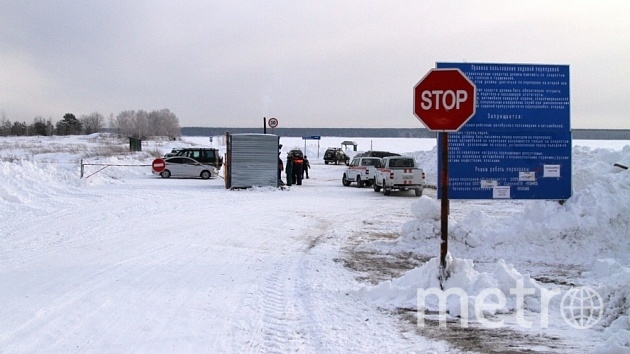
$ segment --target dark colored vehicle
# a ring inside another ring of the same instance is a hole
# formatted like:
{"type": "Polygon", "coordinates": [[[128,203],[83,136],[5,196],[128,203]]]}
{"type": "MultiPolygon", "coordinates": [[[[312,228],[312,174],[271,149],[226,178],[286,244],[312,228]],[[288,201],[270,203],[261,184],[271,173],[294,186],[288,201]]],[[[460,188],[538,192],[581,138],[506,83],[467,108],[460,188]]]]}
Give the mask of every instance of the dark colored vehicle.
{"type": "Polygon", "coordinates": [[[164,157],[166,158],[176,156],[178,152],[182,150],[181,148],[173,148],[171,151],[171,152],[165,154],[164,157]]]}
{"type": "Polygon", "coordinates": [[[212,148],[183,148],[173,156],[183,156],[191,158],[203,164],[210,165],[220,169],[223,163],[223,158],[219,153],[218,149],[212,148]]]}
{"type": "Polygon", "coordinates": [[[294,150],[290,150],[288,154],[292,155],[293,156],[298,156],[303,158],[304,157],[303,152],[299,149],[292,149],[294,150]]]}
{"type": "Polygon", "coordinates": [[[355,156],[356,157],[377,157],[382,158],[390,156],[402,156],[399,154],[386,151],[367,151],[362,153],[355,156]]]}
{"type": "Polygon", "coordinates": [[[345,152],[339,148],[328,148],[324,154],[324,160],[325,164],[333,163],[335,164],[344,163],[348,166],[350,160],[349,156],[345,154],[345,152]]]}

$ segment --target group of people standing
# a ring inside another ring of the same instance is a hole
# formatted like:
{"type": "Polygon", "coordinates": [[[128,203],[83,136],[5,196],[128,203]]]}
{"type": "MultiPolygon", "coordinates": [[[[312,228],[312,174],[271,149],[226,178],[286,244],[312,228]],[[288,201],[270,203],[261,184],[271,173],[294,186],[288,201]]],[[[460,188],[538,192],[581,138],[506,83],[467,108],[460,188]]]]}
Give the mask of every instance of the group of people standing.
{"type": "MultiPolygon", "coordinates": [[[[310,168],[310,164],[307,156],[303,156],[303,158],[301,154],[288,153],[286,162],[285,171],[287,178],[286,186],[297,185],[301,185],[304,178],[309,179],[308,171],[310,168]]],[[[283,168],[282,165],[282,161],[283,160],[279,159],[279,175],[283,168]]],[[[282,185],[282,181],[280,180],[280,181],[282,185]]]]}

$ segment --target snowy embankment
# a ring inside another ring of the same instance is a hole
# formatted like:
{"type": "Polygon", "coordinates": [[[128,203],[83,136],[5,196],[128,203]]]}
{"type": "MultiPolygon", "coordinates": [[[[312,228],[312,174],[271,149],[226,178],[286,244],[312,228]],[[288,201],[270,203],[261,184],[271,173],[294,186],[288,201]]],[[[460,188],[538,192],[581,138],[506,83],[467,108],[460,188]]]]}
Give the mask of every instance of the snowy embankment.
{"type": "MultiPolygon", "coordinates": [[[[548,201],[533,201],[520,208],[513,202],[498,202],[496,207],[505,213],[475,208],[475,204],[467,201],[451,203],[453,214],[464,215],[456,220],[452,215],[449,219],[449,250],[451,277],[443,283],[444,289],[463,289],[468,298],[449,297],[446,311],[453,318],[461,318],[462,304],[469,310],[466,318],[477,318],[475,311],[482,311],[489,317],[501,314],[508,316],[521,308],[533,313],[542,313],[541,292],[554,293],[545,312],[562,314],[564,296],[575,287],[587,286],[595,290],[602,298],[603,311],[596,314],[602,317],[593,327],[593,333],[599,337],[595,352],[608,353],[627,352],[630,348],[630,171],[614,166],[615,162],[630,167],[630,145],[620,151],[574,147],[574,195],[562,205],[548,201]],[[497,298],[489,297],[483,291],[490,288],[498,289],[506,302],[497,306],[497,298]],[[518,288],[517,284],[532,291],[523,297],[523,304],[509,290],[518,288]],[[482,263],[487,272],[481,272],[476,269],[476,262],[482,263]],[[535,273],[538,280],[532,278],[531,273],[535,273]]],[[[434,259],[398,278],[361,292],[380,306],[387,308],[418,308],[418,289],[439,288],[438,273],[439,258],[434,259]]],[[[402,238],[388,243],[378,242],[370,247],[407,250],[412,249],[421,254],[435,254],[440,236],[440,202],[423,196],[412,208],[415,219],[403,224],[402,238]]],[[[425,301],[425,311],[440,311],[438,300],[434,297],[425,301]]],[[[577,328],[574,337],[584,336],[577,328]]],[[[561,321],[548,327],[559,327],[561,321]]]]}

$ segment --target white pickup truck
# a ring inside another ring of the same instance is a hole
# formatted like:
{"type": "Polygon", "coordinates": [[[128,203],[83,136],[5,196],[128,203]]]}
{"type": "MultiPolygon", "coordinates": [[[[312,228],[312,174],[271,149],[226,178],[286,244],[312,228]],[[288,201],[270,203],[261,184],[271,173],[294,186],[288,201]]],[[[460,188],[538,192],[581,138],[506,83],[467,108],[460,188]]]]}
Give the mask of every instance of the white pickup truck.
{"type": "Polygon", "coordinates": [[[349,187],[352,182],[356,182],[357,187],[361,188],[365,185],[369,186],[373,185],[376,171],[381,165],[381,158],[375,157],[355,157],[349,164],[349,165],[344,172],[342,179],[342,184],[349,187]]]}
{"type": "Polygon", "coordinates": [[[425,174],[423,170],[417,167],[414,157],[398,156],[385,157],[381,161],[381,167],[377,169],[373,186],[374,192],[379,192],[382,188],[384,195],[390,195],[392,190],[398,190],[403,191],[414,190],[416,196],[421,196],[425,185],[425,174]]]}

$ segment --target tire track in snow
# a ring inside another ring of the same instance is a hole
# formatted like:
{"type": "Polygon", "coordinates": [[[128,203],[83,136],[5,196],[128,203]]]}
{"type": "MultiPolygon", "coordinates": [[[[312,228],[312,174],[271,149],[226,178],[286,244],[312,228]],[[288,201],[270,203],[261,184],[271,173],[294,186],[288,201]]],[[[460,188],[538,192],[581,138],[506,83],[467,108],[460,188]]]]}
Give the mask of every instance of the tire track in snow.
{"type": "Polygon", "coordinates": [[[266,279],[265,283],[260,295],[262,298],[262,306],[261,310],[262,314],[260,321],[261,329],[257,334],[261,336],[260,352],[269,353],[282,353],[299,351],[305,345],[299,334],[298,322],[300,315],[300,309],[296,308],[296,304],[290,302],[295,298],[296,276],[297,278],[296,270],[299,258],[295,256],[286,261],[281,261],[276,269],[270,277],[266,279]]]}
{"type": "Polygon", "coordinates": [[[247,352],[262,353],[317,352],[312,335],[309,331],[307,322],[309,317],[308,313],[314,309],[304,308],[304,302],[298,300],[304,296],[299,280],[309,275],[302,273],[302,265],[308,256],[308,252],[317,244],[330,225],[324,220],[315,219],[316,225],[312,228],[303,230],[301,234],[291,237],[302,246],[287,255],[267,257],[261,267],[269,269],[268,275],[252,287],[248,296],[240,304],[241,311],[235,314],[235,320],[233,326],[227,331],[230,340],[228,352],[243,351],[244,346],[248,348],[247,352]]]}

